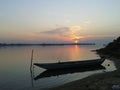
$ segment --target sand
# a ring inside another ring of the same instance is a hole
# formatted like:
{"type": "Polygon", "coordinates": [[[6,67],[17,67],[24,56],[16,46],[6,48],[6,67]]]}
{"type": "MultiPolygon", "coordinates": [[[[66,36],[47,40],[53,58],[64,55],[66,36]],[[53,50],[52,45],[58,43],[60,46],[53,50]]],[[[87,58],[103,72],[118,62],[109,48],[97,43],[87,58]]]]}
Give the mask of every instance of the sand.
{"type": "MultiPolygon", "coordinates": [[[[51,90],[113,90],[113,89],[112,87],[120,85],[120,59],[112,58],[108,58],[113,61],[114,61],[117,68],[117,70],[110,72],[105,72],[100,74],[96,74],[91,76],[89,76],[83,79],[75,81],[65,84],[61,86],[50,89],[51,90]]],[[[120,90],[119,88],[118,90],[120,90]]]]}

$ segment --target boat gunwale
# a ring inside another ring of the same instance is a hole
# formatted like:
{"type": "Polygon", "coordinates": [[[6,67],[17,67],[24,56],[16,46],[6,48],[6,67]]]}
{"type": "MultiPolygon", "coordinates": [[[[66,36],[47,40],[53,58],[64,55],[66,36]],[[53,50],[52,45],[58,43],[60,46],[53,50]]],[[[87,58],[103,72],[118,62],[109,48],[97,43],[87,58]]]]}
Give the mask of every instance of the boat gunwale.
{"type": "Polygon", "coordinates": [[[72,64],[79,63],[87,62],[98,61],[96,60],[101,61],[103,60],[101,59],[90,59],[92,60],[87,60],[77,61],[73,61],[61,62],[57,61],[59,62],[49,63],[34,63],[34,65],[37,64],[69,64],[74,63],[72,64]]]}

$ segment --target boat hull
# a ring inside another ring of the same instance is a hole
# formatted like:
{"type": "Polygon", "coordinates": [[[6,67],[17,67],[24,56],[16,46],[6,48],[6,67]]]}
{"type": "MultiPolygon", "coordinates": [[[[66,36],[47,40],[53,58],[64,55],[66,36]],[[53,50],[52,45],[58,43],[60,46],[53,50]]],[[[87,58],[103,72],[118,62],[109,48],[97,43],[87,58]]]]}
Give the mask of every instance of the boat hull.
{"type": "Polygon", "coordinates": [[[90,60],[80,61],[66,62],[50,63],[35,63],[33,64],[39,67],[41,67],[48,70],[59,69],[63,69],[72,68],[85,67],[89,67],[99,65],[103,63],[105,59],[97,59],[93,60],[90,60]]]}
{"type": "Polygon", "coordinates": [[[103,70],[106,68],[101,65],[97,65],[99,66],[93,66],[92,68],[92,66],[88,68],[75,68],[63,69],[59,69],[59,72],[57,69],[51,70],[46,70],[35,77],[34,80],[37,80],[43,78],[54,76],[56,76],[68,74],[77,73],[89,71],[103,70]]]}

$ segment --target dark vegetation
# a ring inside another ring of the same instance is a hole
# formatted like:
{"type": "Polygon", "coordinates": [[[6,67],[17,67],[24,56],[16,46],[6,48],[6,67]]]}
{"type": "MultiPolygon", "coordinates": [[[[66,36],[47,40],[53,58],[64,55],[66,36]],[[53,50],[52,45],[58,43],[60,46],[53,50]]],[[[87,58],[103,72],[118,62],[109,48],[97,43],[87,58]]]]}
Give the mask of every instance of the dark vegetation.
{"type": "Polygon", "coordinates": [[[111,42],[105,47],[98,50],[96,51],[100,54],[102,54],[107,55],[111,57],[120,58],[120,37],[119,37],[115,40],[114,40],[111,42]]]}

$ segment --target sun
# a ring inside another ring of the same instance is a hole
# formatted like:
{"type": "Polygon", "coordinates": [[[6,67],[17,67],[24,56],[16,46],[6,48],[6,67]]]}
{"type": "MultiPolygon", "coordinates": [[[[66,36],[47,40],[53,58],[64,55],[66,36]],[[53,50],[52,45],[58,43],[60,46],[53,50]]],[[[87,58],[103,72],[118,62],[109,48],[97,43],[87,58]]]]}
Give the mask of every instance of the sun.
{"type": "Polygon", "coordinates": [[[75,40],[75,44],[78,44],[78,40],[75,40]]]}
{"type": "Polygon", "coordinates": [[[78,44],[78,42],[80,38],[79,36],[75,36],[74,39],[75,44],[78,44]]]}
{"type": "Polygon", "coordinates": [[[74,43],[77,44],[78,44],[81,39],[85,37],[78,35],[71,35],[71,37],[74,43]]]}

